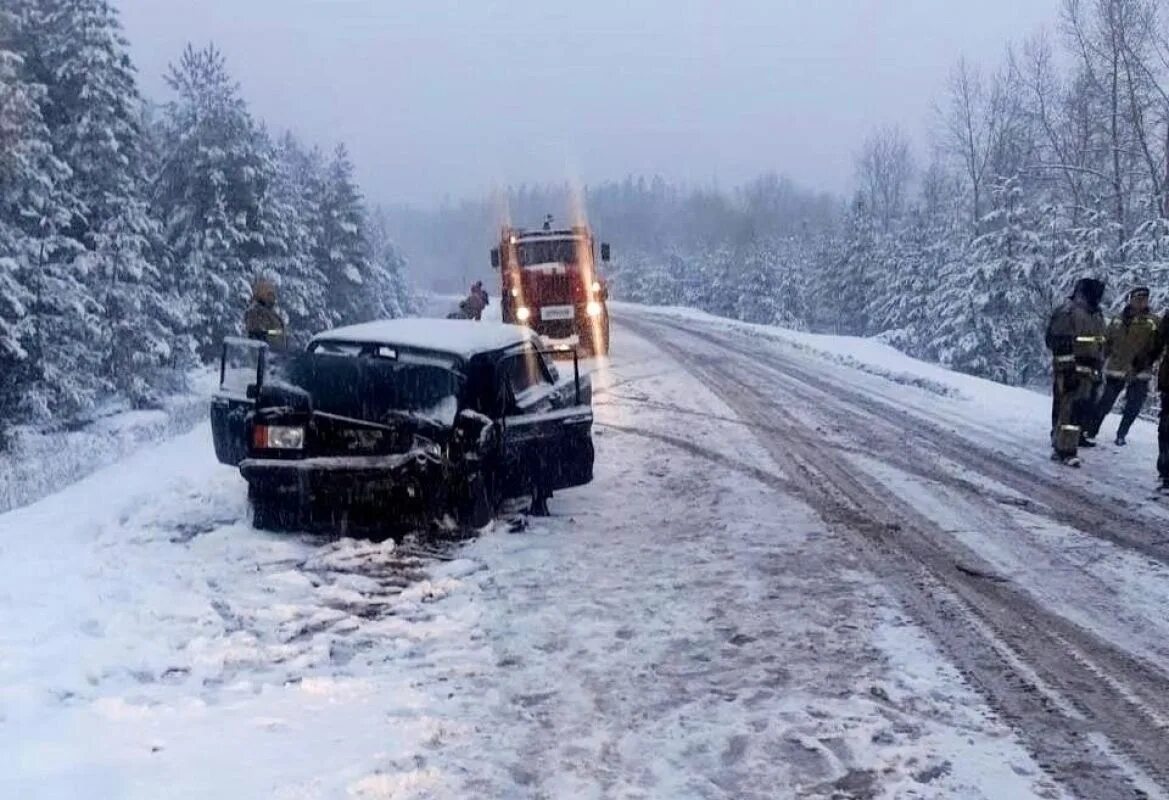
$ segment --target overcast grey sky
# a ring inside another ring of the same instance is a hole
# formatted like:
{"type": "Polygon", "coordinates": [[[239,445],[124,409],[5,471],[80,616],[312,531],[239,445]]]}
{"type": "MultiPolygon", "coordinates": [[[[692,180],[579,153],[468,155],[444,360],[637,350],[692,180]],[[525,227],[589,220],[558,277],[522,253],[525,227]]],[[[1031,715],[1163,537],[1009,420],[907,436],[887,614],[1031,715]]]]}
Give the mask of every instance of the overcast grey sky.
{"type": "Polygon", "coordinates": [[[583,0],[575,4],[548,0],[118,0],[146,94],[165,98],[162,73],[187,42],[218,44],[256,114],[278,129],[289,127],[313,142],[349,144],[370,199],[426,203],[482,191],[498,184],[573,178],[594,181],[636,173],[731,185],[769,169],[831,191],[851,187],[852,153],[872,126],[898,122],[922,143],[947,72],[960,54],[987,65],[996,62],[1008,42],[1057,21],[1059,0],[583,0]]]}

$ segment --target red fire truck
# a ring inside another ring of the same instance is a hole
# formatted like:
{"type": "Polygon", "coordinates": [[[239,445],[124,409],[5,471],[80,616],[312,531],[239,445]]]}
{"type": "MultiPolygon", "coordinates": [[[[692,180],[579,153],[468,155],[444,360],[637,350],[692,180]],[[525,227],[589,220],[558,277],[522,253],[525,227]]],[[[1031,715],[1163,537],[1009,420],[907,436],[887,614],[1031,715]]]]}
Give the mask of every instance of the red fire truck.
{"type": "MultiPolygon", "coordinates": [[[[550,217],[542,230],[530,231],[506,226],[502,229],[499,247],[491,250],[491,265],[501,271],[501,309],[503,322],[529,326],[542,336],[549,347],[566,350],[575,347],[589,355],[606,355],[609,350],[610,320],[607,306],[608,292],[604,278],[598,274],[594,238],[587,225],[558,230],[552,229],[550,217]]],[[[603,242],[600,246],[600,262],[610,261],[610,247],[603,242]]]]}

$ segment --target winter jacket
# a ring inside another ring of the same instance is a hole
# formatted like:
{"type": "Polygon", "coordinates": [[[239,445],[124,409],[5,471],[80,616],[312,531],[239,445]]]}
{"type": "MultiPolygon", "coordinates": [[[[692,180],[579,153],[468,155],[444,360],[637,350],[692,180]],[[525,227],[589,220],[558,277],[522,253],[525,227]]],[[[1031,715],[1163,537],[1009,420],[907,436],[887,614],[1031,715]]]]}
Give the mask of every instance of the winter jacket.
{"type": "Polygon", "coordinates": [[[1073,370],[1097,379],[1104,362],[1105,324],[1103,316],[1098,308],[1094,309],[1080,297],[1076,296],[1068,300],[1054,311],[1049,321],[1046,333],[1046,342],[1053,355],[1054,366],[1057,373],[1073,370]]]}
{"type": "Polygon", "coordinates": [[[1158,390],[1163,394],[1169,394],[1169,354],[1164,353],[1169,347],[1169,312],[1162,317],[1156,342],[1151,358],[1154,362],[1160,356],[1161,361],[1158,379],[1158,390]]]}
{"type": "Polygon", "coordinates": [[[1159,321],[1156,316],[1148,312],[1137,313],[1128,305],[1121,316],[1110,322],[1106,336],[1105,353],[1107,357],[1105,368],[1106,377],[1114,379],[1147,379],[1151,377],[1151,369],[1154,359],[1154,352],[1157,346],[1159,321]]]}
{"type": "Polygon", "coordinates": [[[244,325],[247,338],[262,340],[275,345],[283,345],[285,340],[285,328],[283,320],[272,305],[264,302],[254,297],[244,314],[244,325]]]}
{"type": "Polygon", "coordinates": [[[472,290],[468,297],[460,304],[460,308],[466,317],[470,319],[479,320],[488,302],[485,292],[472,290]]]}

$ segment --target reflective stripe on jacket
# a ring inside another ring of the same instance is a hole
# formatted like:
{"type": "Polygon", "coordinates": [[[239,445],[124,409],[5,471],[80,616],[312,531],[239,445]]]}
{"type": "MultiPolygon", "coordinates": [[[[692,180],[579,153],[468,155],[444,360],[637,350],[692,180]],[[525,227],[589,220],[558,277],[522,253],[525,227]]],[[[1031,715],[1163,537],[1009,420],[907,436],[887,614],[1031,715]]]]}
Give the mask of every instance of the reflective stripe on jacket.
{"type": "Polygon", "coordinates": [[[1052,313],[1046,332],[1046,344],[1053,354],[1054,365],[1057,370],[1066,370],[1069,366],[1086,367],[1097,373],[1103,366],[1106,337],[1105,323],[1101,312],[1092,310],[1077,297],[1065,302],[1052,313]]]}

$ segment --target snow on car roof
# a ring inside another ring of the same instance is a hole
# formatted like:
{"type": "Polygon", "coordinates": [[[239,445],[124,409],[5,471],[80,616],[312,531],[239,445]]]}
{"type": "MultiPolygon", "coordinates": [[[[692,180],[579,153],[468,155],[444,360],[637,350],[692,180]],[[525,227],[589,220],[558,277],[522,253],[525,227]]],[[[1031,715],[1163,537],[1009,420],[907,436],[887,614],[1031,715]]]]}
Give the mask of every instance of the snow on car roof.
{"type": "Polygon", "coordinates": [[[365,323],[335,329],[316,335],[312,341],[344,341],[375,344],[384,344],[449,353],[468,358],[478,353],[495,351],[528,341],[535,341],[535,336],[531,330],[522,326],[466,320],[404,318],[365,323]]]}

